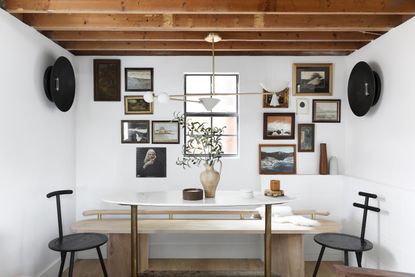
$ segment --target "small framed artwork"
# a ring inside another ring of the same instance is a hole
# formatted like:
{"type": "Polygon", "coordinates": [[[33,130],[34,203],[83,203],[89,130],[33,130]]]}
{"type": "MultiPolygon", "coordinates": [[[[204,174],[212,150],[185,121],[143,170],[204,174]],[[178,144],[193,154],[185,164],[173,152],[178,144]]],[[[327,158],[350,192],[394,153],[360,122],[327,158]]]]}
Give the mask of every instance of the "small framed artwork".
{"type": "Polygon", "coordinates": [[[332,86],[333,64],[293,64],[293,96],[325,96],[332,95],[332,86]]]}
{"type": "Polygon", "coordinates": [[[295,139],[295,113],[264,113],[263,126],[263,139],[295,139]]]}
{"type": "Polygon", "coordinates": [[[312,122],[325,123],[339,123],[341,119],[341,100],[339,99],[313,99],[312,116],[312,122]]]}
{"type": "Polygon", "coordinates": [[[150,125],[149,120],[122,120],[121,123],[121,143],[149,143],[150,141],[149,137],[150,135],[150,125]]]}
{"type": "Polygon", "coordinates": [[[315,130],[315,125],[313,124],[298,124],[298,152],[314,152],[315,130]]]}
{"type": "Polygon", "coordinates": [[[120,86],[120,60],[113,60],[109,59],[105,60],[100,60],[96,59],[93,61],[94,67],[93,71],[94,75],[94,101],[121,101],[120,86]]]}
{"type": "Polygon", "coordinates": [[[296,144],[259,144],[259,174],[296,174],[296,144]]]}
{"type": "Polygon", "coordinates": [[[124,96],[124,102],[125,114],[153,114],[153,103],[148,103],[145,101],[143,96],[124,96]]]}
{"type": "Polygon", "coordinates": [[[153,68],[125,68],[125,91],[153,91],[153,68]]]}
{"type": "Polygon", "coordinates": [[[136,177],[166,177],[166,148],[158,148],[140,147],[136,149],[136,177]]]}
{"type": "Polygon", "coordinates": [[[272,94],[268,94],[269,93],[273,93],[264,89],[263,88],[263,92],[267,94],[263,94],[263,108],[288,108],[289,93],[289,89],[287,88],[283,90],[272,94]]]}
{"type": "Polygon", "coordinates": [[[296,113],[299,114],[309,114],[310,100],[306,98],[297,98],[296,101],[296,113]]]}
{"type": "Polygon", "coordinates": [[[152,121],[152,143],[155,144],[179,144],[180,142],[180,131],[179,122],[177,121],[152,121]]]}

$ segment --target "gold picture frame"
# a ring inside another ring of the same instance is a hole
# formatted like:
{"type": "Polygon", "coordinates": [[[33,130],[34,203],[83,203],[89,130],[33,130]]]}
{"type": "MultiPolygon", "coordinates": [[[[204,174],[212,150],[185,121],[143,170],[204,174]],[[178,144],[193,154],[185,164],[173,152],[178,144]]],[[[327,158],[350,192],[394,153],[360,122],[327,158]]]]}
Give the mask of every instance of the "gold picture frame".
{"type": "Polygon", "coordinates": [[[153,114],[153,103],[148,103],[145,101],[143,96],[124,96],[124,106],[125,114],[153,114]]]}
{"type": "Polygon", "coordinates": [[[292,83],[293,87],[293,96],[331,96],[333,93],[333,64],[329,63],[325,64],[293,64],[293,79],[292,83]]]}

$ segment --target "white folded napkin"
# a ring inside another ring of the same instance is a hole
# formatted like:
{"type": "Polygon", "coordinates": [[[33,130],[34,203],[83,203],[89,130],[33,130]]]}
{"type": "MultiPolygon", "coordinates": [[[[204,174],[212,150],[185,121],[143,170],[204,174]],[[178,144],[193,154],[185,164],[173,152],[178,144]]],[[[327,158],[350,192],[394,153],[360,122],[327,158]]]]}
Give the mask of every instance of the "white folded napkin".
{"type": "MultiPolygon", "coordinates": [[[[276,205],[272,207],[272,212],[271,214],[272,218],[272,222],[279,223],[289,223],[300,226],[318,226],[321,224],[316,220],[310,219],[303,216],[298,215],[294,215],[292,211],[292,208],[288,206],[276,205]]],[[[256,209],[261,216],[261,218],[265,218],[265,207],[260,207],[256,209]]]]}

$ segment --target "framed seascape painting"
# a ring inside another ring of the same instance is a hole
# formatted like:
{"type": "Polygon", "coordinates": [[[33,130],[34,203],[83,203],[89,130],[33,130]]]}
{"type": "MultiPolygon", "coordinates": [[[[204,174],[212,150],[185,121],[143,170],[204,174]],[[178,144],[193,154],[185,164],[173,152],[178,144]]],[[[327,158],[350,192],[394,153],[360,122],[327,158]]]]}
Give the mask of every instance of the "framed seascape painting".
{"type": "Polygon", "coordinates": [[[166,148],[162,148],[158,147],[154,148],[148,147],[141,147],[136,149],[136,177],[166,177],[166,148]]]}
{"type": "Polygon", "coordinates": [[[179,122],[177,121],[154,121],[153,119],[152,124],[152,143],[155,144],[179,144],[180,142],[180,131],[179,122]]]}
{"type": "Polygon", "coordinates": [[[325,96],[332,95],[332,86],[333,64],[293,64],[293,96],[325,96]]]}
{"type": "Polygon", "coordinates": [[[124,96],[124,102],[125,114],[153,114],[153,103],[148,103],[145,101],[143,96],[124,96]]]}
{"type": "Polygon", "coordinates": [[[294,139],[295,135],[295,113],[264,113],[263,126],[263,139],[294,139]]]}
{"type": "Polygon", "coordinates": [[[150,125],[148,120],[122,120],[121,123],[121,143],[149,143],[150,141],[149,137],[150,135],[150,125]]]}
{"type": "Polygon", "coordinates": [[[292,144],[285,145],[283,144],[259,144],[259,174],[296,174],[296,145],[292,144]]]}
{"type": "Polygon", "coordinates": [[[94,76],[94,101],[121,101],[120,86],[120,60],[93,60],[94,68],[93,72],[94,76]]]}
{"type": "Polygon", "coordinates": [[[339,123],[341,119],[341,100],[339,99],[333,99],[335,100],[329,99],[315,99],[313,100],[312,115],[312,122],[327,123],[339,123]]]}
{"type": "Polygon", "coordinates": [[[125,68],[125,91],[153,91],[153,68],[125,68]]]}
{"type": "Polygon", "coordinates": [[[314,124],[298,124],[298,152],[314,152],[315,131],[315,127],[314,124]]]}

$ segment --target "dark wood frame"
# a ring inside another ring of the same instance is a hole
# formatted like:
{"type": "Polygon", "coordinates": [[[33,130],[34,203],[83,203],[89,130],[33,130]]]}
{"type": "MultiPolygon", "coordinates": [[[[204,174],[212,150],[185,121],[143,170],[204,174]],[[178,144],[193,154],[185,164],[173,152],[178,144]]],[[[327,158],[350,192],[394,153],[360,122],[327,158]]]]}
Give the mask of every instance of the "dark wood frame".
{"type": "Polygon", "coordinates": [[[152,139],[152,144],[180,144],[180,128],[181,128],[178,121],[162,120],[153,120],[152,123],[151,133],[152,139]],[[154,127],[154,123],[172,123],[177,124],[177,141],[173,142],[155,142],[154,137],[155,139],[154,133],[155,129],[154,127]]]}
{"type": "Polygon", "coordinates": [[[261,175],[293,175],[297,174],[296,168],[297,170],[296,163],[296,145],[294,144],[259,144],[259,161],[258,159],[259,173],[261,175]],[[269,172],[265,172],[261,171],[261,147],[289,147],[293,147],[294,153],[293,157],[294,157],[294,169],[293,173],[287,173],[269,172]]]}
{"type": "Polygon", "coordinates": [[[316,64],[312,63],[308,64],[293,64],[293,78],[292,82],[293,90],[293,95],[296,96],[330,96],[332,95],[333,81],[333,65],[332,63],[324,64],[316,64]],[[328,90],[329,91],[321,92],[298,92],[297,89],[298,88],[297,81],[298,72],[299,68],[323,68],[326,67],[329,75],[328,78],[329,83],[328,90]]]}
{"type": "Polygon", "coordinates": [[[319,123],[340,123],[341,121],[341,100],[339,99],[313,99],[312,108],[312,122],[319,123]],[[316,104],[319,102],[333,102],[337,103],[337,109],[338,107],[337,114],[338,115],[336,120],[316,120],[315,118],[316,108],[316,104]]]}
{"type": "Polygon", "coordinates": [[[152,103],[148,103],[150,108],[150,110],[148,111],[137,112],[135,111],[129,111],[128,109],[127,100],[130,99],[143,99],[144,102],[144,96],[130,95],[127,96],[124,96],[124,112],[126,115],[137,114],[135,115],[148,114],[153,114],[153,101],[152,103]]]}
{"type": "Polygon", "coordinates": [[[125,68],[124,72],[125,90],[126,91],[153,91],[154,86],[154,69],[152,68],[125,68]],[[134,89],[128,88],[128,71],[131,71],[150,71],[151,75],[151,87],[148,89],[134,89]]]}
{"type": "Polygon", "coordinates": [[[315,150],[315,124],[298,124],[298,143],[298,152],[314,152],[315,150]],[[302,136],[301,129],[303,127],[311,127],[312,131],[312,149],[310,150],[306,150],[301,148],[301,140],[302,136]]]}
{"type": "Polygon", "coordinates": [[[126,144],[149,144],[151,140],[150,139],[151,134],[150,125],[150,121],[148,120],[121,120],[121,143],[126,144]],[[123,135],[124,127],[123,123],[126,122],[142,122],[147,124],[148,134],[148,141],[144,142],[133,142],[123,141],[123,135]]]}
{"type": "Polygon", "coordinates": [[[295,139],[295,113],[264,113],[263,120],[263,139],[266,140],[270,140],[268,139],[274,140],[293,139],[295,139]],[[272,137],[267,135],[267,118],[271,116],[282,116],[286,117],[287,116],[291,117],[291,135],[287,136],[272,137]]]}
{"type": "Polygon", "coordinates": [[[120,80],[121,76],[120,65],[120,60],[116,59],[94,59],[93,62],[94,87],[94,101],[121,101],[121,87],[120,80]],[[102,64],[112,64],[116,66],[115,70],[117,71],[116,74],[116,80],[115,78],[117,92],[116,90],[115,92],[115,96],[112,98],[107,98],[103,97],[101,92],[99,90],[99,84],[98,67],[102,64]]]}

